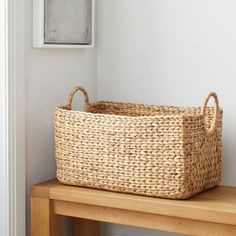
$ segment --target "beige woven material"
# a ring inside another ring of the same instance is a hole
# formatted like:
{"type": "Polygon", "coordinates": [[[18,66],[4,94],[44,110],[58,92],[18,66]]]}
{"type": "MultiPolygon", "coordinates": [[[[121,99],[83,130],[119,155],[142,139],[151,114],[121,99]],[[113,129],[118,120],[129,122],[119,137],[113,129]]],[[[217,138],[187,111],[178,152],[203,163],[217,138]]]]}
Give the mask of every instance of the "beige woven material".
{"type": "Polygon", "coordinates": [[[103,101],[90,103],[86,90],[81,87],[76,87],[69,96],[67,105],[55,109],[55,134],[57,177],[61,183],[78,186],[82,186],[121,192],[131,193],[149,196],[178,199],[185,199],[219,184],[221,175],[221,153],[222,111],[219,107],[216,93],[210,93],[206,99],[203,107],[184,107],[160,106],[126,103],[107,102],[103,101]],[[85,99],[85,112],[71,110],[71,105],[74,94],[79,90],[83,92],[85,99]],[[214,97],[215,107],[206,107],[210,97],[214,97]]]}

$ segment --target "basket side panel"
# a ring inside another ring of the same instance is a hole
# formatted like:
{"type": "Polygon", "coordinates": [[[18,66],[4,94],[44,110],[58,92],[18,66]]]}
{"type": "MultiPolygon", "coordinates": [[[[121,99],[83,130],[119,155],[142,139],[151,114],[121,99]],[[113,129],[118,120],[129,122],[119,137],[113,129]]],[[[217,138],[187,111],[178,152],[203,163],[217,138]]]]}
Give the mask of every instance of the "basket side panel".
{"type": "Polygon", "coordinates": [[[143,117],[133,118],[117,116],[107,116],[100,114],[85,113],[66,111],[60,109],[56,109],[55,114],[55,135],[57,170],[57,177],[62,183],[74,185],[98,188],[121,192],[125,192],[151,196],[171,198],[179,198],[185,180],[184,169],[183,134],[182,129],[183,122],[182,117],[143,117]]]}
{"type": "Polygon", "coordinates": [[[222,143],[221,139],[222,127],[222,111],[220,114],[220,118],[217,129],[212,135],[207,135],[206,129],[209,129],[213,115],[213,109],[209,108],[208,107],[206,120],[204,122],[203,118],[198,116],[194,117],[186,117],[184,121],[184,147],[183,147],[185,155],[185,192],[186,198],[190,197],[198,193],[218,185],[220,181],[221,177],[221,157],[222,143]],[[206,121],[206,125],[204,124],[206,121]]]}

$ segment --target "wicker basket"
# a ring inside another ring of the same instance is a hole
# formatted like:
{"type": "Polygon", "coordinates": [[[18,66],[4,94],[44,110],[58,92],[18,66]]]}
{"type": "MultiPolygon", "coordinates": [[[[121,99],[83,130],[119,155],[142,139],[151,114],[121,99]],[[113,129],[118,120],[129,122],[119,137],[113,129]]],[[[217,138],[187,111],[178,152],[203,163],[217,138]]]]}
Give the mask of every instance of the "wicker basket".
{"type": "Polygon", "coordinates": [[[184,107],[160,106],[126,103],[107,102],[103,101],[90,103],[86,90],[79,86],[70,93],[67,105],[56,108],[54,113],[55,123],[55,134],[57,177],[61,183],[78,186],[82,186],[119,192],[131,193],[149,196],[178,199],[185,199],[219,184],[221,175],[221,155],[222,109],[219,108],[217,96],[214,92],[208,95],[202,108],[198,107],[184,107]],[[71,110],[71,105],[74,94],[79,90],[83,92],[85,99],[85,112],[71,110]],[[215,108],[206,107],[211,96],[215,99],[215,108]]]}

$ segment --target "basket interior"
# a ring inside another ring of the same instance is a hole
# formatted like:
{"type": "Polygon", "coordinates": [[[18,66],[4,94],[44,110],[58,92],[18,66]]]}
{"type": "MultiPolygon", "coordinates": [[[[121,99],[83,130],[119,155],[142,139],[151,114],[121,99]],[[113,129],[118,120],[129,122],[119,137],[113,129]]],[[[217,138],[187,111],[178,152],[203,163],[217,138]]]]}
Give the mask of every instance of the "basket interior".
{"type": "MultiPolygon", "coordinates": [[[[163,106],[147,105],[143,104],[123,103],[111,102],[99,101],[101,102],[90,103],[86,110],[88,112],[102,114],[118,115],[129,116],[137,117],[140,116],[146,116],[167,115],[183,115],[181,114],[190,115],[200,115],[201,111],[201,107],[185,107],[163,106]]],[[[213,109],[211,108],[207,108],[207,113],[212,113],[213,109]]]]}

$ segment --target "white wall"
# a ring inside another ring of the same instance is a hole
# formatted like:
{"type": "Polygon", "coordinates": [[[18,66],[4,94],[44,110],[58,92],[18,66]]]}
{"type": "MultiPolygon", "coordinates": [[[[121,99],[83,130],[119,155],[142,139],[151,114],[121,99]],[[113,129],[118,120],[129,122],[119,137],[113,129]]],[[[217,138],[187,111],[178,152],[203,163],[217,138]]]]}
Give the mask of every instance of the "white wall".
{"type": "MultiPolygon", "coordinates": [[[[236,89],[236,32],[235,28],[236,16],[235,12],[236,4],[234,0],[144,0],[99,0],[98,9],[98,51],[97,55],[98,81],[98,99],[127,101],[160,104],[183,105],[201,105],[208,92],[213,90],[218,93],[221,105],[224,109],[223,143],[224,147],[223,156],[223,175],[222,184],[236,185],[235,159],[236,147],[235,143],[236,137],[236,100],[234,96],[236,89]]],[[[105,229],[105,235],[164,235],[143,230],[140,234],[133,228],[108,225],[105,229]]]]}
{"type": "MultiPolygon", "coordinates": [[[[54,141],[53,132],[53,110],[55,106],[62,105],[66,103],[68,92],[75,86],[79,84],[86,87],[90,95],[92,100],[96,97],[96,49],[34,49],[31,47],[32,43],[32,0],[26,0],[26,78],[26,108],[27,112],[26,125],[27,177],[28,194],[29,194],[31,185],[35,183],[55,177],[54,141]]],[[[78,98],[82,99],[82,96],[79,96],[78,98]]]]}

